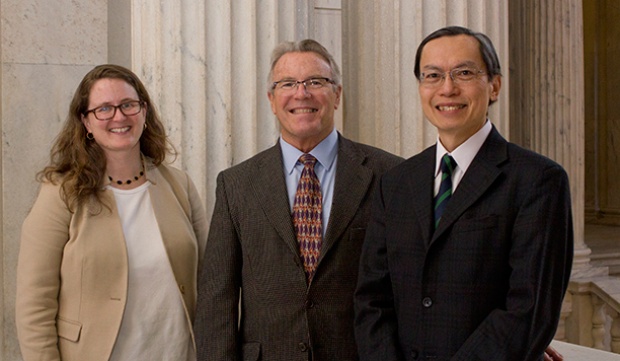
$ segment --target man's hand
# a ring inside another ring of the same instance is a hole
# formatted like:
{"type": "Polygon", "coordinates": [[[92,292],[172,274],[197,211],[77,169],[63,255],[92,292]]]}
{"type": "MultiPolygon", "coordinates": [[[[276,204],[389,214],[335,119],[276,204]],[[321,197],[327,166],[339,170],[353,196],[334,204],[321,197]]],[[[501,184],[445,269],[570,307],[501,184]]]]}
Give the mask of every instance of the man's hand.
{"type": "Polygon", "coordinates": [[[562,355],[552,347],[550,346],[549,345],[545,351],[544,357],[544,361],[563,361],[564,359],[562,355]]]}

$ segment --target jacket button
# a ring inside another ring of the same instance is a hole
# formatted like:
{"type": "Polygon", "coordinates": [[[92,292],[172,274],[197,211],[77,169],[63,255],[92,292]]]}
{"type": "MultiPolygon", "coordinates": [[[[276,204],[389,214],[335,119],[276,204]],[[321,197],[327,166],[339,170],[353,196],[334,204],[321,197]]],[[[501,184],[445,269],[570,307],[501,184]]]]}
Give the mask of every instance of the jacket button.
{"type": "Polygon", "coordinates": [[[308,348],[306,344],[302,342],[301,341],[298,345],[299,350],[302,352],[306,352],[308,348]]]}
{"type": "Polygon", "coordinates": [[[306,308],[309,309],[313,308],[316,305],[310,300],[306,300],[305,305],[306,308]]]}
{"type": "Polygon", "coordinates": [[[431,298],[429,297],[424,297],[422,301],[422,305],[426,308],[428,308],[432,306],[433,302],[431,298]]]}
{"type": "Polygon", "coordinates": [[[419,354],[417,350],[412,350],[410,354],[411,358],[415,360],[418,359],[419,354]]]}
{"type": "Polygon", "coordinates": [[[183,294],[185,294],[185,286],[181,284],[182,285],[179,285],[180,292],[183,294]]]}

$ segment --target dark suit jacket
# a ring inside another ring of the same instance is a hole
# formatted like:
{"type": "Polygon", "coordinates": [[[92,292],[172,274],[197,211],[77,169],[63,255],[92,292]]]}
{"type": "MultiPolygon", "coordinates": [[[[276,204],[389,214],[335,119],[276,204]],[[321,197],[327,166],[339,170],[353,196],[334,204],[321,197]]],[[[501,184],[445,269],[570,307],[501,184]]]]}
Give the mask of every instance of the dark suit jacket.
{"type": "Polygon", "coordinates": [[[454,192],[437,229],[433,232],[432,206],[435,159],[435,145],[388,172],[382,179],[374,199],[372,214],[360,262],[360,276],[355,298],[355,330],[361,359],[381,361],[394,360],[516,360],[542,360],[542,354],[554,335],[572,266],[573,236],[569,187],[566,173],[559,165],[542,156],[507,142],[493,129],[454,192]]]}
{"type": "Polygon", "coordinates": [[[283,170],[280,146],[275,146],[234,167],[224,171],[217,177],[217,197],[206,249],[204,265],[199,276],[198,297],[195,326],[198,360],[257,360],[308,361],[311,354],[316,361],[357,360],[357,353],[353,331],[353,296],[357,280],[360,253],[370,212],[371,195],[381,175],[388,169],[401,162],[400,158],[375,148],[356,143],[339,136],[338,154],[333,203],[317,268],[312,284],[308,286],[293,227],[283,170]]]}

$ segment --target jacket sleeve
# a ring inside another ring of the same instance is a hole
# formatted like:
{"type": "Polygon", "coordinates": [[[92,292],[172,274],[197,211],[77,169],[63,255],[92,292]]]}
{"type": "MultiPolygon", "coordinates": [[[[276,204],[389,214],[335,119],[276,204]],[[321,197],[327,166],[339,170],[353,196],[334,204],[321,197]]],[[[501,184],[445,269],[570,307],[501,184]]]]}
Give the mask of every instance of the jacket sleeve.
{"type": "Polygon", "coordinates": [[[232,361],[240,359],[240,348],[238,341],[239,298],[242,262],[241,249],[231,213],[231,207],[228,201],[227,193],[234,190],[228,189],[222,173],[217,178],[216,201],[209,232],[208,240],[206,245],[203,264],[199,272],[198,285],[198,299],[194,329],[197,347],[197,361],[211,360],[219,361],[228,360],[232,361]]]}
{"type": "Polygon", "coordinates": [[[38,197],[23,224],[17,270],[16,311],[16,324],[19,343],[24,361],[35,360],[60,360],[56,319],[58,311],[58,299],[60,284],[60,272],[64,247],[69,238],[69,226],[71,219],[71,215],[60,196],[60,187],[43,182],[38,197]]]}
{"type": "Polygon", "coordinates": [[[573,247],[573,234],[570,195],[567,175],[559,165],[553,165],[536,175],[532,174],[532,181],[529,191],[522,200],[516,202],[519,208],[512,232],[509,259],[511,271],[505,309],[496,309],[490,313],[463,345],[452,360],[526,360],[540,360],[545,349],[554,336],[559,319],[562,301],[568,285],[572,265],[573,247]]]}
{"type": "Polygon", "coordinates": [[[371,217],[362,250],[357,287],[354,300],[355,314],[355,334],[360,360],[365,361],[391,361],[404,360],[400,351],[398,343],[398,329],[391,283],[388,266],[386,246],[384,202],[381,182],[374,195],[371,217]]]}

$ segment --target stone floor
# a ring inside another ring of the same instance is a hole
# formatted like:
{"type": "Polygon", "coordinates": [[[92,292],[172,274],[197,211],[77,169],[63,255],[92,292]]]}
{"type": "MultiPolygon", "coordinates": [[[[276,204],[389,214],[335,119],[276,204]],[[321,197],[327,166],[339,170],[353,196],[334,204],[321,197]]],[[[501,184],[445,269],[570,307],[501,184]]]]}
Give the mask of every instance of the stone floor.
{"type": "Polygon", "coordinates": [[[553,341],[552,346],[563,355],[565,361],[620,361],[620,355],[612,353],[594,349],[572,344],[558,341],[553,341]]]}

